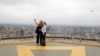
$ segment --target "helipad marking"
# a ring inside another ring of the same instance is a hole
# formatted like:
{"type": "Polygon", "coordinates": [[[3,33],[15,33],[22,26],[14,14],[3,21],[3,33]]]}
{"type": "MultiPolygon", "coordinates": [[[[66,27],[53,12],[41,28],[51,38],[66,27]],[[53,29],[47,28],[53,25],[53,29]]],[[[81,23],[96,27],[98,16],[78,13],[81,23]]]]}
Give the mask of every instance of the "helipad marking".
{"type": "Polygon", "coordinates": [[[85,56],[85,47],[81,46],[17,46],[18,52],[18,56],[35,56],[34,53],[31,52],[31,50],[71,50],[72,52],[71,51],[71,56],[85,56]]]}

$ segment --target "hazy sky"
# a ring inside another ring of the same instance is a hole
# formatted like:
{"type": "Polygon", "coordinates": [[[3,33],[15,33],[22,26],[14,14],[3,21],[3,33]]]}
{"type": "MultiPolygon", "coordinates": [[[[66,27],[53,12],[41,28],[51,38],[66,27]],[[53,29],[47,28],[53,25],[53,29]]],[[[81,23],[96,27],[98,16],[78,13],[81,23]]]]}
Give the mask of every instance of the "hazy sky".
{"type": "Polygon", "coordinates": [[[57,24],[72,25],[93,25],[91,26],[96,25],[100,25],[100,0],[0,0],[0,23],[14,23],[29,24],[34,24],[34,18],[37,18],[37,21],[41,20],[41,19],[46,21],[49,24],[57,24]]]}

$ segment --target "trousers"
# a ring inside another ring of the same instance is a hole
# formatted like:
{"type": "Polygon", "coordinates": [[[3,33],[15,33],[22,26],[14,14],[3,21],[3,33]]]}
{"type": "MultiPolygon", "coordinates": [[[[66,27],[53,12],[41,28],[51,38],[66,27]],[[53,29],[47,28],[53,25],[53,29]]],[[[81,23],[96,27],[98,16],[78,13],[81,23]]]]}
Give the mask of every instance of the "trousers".
{"type": "Polygon", "coordinates": [[[45,37],[46,33],[43,34],[42,32],[42,39],[41,37],[42,43],[40,44],[45,45],[46,45],[45,37]]]}
{"type": "Polygon", "coordinates": [[[37,35],[36,43],[38,43],[42,44],[42,32],[38,32],[37,35]]]}

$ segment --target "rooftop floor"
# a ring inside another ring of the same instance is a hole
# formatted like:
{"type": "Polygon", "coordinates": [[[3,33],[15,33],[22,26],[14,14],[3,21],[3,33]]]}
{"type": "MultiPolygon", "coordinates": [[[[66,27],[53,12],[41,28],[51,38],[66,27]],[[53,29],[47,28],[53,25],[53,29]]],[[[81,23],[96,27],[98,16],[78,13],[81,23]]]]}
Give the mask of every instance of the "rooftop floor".
{"type": "MultiPolygon", "coordinates": [[[[37,45],[34,41],[32,42],[25,42],[23,43],[19,42],[21,43],[8,44],[1,44],[0,49],[0,56],[100,56],[100,47],[98,46],[87,45],[73,44],[60,42],[54,41],[48,41],[46,42],[46,46],[40,46],[38,43],[37,45]]],[[[11,40],[7,40],[9,41],[13,42],[11,40]]],[[[5,43],[6,43],[6,41],[4,42],[5,43]]]]}

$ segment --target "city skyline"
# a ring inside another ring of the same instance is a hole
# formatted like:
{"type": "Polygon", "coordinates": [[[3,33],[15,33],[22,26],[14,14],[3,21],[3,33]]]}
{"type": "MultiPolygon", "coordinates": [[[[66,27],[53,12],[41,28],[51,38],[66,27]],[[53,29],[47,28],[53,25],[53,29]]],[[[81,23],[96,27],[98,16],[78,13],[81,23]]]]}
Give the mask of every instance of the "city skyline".
{"type": "Polygon", "coordinates": [[[6,0],[0,0],[0,23],[5,23],[20,24],[34,24],[34,18],[37,18],[37,21],[41,20],[41,19],[45,21],[49,24],[68,25],[82,25],[86,26],[84,25],[96,26],[100,26],[100,22],[99,24],[100,18],[100,9],[99,4],[100,6],[100,0],[8,0],[10,1],[6,0]]]}

